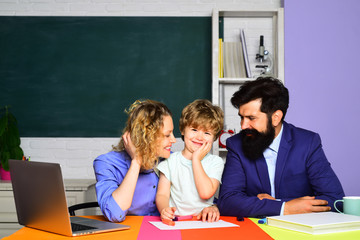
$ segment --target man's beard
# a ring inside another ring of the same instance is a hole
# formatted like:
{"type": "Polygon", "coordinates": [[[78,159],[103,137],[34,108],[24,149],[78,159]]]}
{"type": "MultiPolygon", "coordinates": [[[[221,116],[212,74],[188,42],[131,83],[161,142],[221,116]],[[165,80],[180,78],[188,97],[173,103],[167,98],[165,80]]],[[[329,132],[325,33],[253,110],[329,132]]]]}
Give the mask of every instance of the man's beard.
{"type": "Polygon", "coordinates": [[[263,153],[270,145],[274,139],[275,135],[275,129],[272,125],[271,120],[269,120],[267,126],[267,128],[265,132],[260,132],[254,129],[245,129],[240,132],[240,134],[242,141],[242,145],[243,151],[245,156],[251,160],[255,160],[261,157],[262,157],[263,153]]]}

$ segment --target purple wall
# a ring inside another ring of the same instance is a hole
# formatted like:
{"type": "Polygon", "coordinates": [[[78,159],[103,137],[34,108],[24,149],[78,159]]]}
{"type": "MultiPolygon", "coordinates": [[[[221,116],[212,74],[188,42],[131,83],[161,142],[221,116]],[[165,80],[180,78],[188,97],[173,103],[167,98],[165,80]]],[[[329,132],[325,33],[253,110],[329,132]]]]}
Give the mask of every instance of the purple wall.
{"type": "Polygon", "coordinates": [[[360,0],[307,0],[295,1],[285,0],[284,4],[285,18],[285,84],[290,92],[290,106],[286,121],[301,127],[318,132],[322,139],[324,149],[327,156],[342,184],[346,195],[360,195],[360,84],[360,0]]]}

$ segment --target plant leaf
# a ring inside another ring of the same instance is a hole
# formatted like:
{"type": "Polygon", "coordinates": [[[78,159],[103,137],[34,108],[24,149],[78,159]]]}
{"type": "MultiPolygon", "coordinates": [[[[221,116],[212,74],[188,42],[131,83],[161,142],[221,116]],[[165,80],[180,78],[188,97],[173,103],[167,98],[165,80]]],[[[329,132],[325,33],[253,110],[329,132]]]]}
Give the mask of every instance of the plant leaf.
{"type": "Polygon", "coordinates": [[[5,131],[7,124],[7,120],[6,116],[3,116],[0,120],[0,136],[2,136],[5,131]]]}
{"type": "Polygon", "coordinates": [[[22,158],[24,155],[23,150],[18,146],[11,148],[10,151],[10,159],[13,159],[22,160],[22,158]]]}
{"type": "Polygon", "coordinates": [[[8,117],[7,115],[8,119],[8,123],[11,124],[17,125],[17,121],[15,117],[12,113],[8,112],[8,117]]]}
{"type": "Polygon", "coordinates": [[[16,159],[21,160],[24,154],[20,146],[20,138],[18,129],[17,125],[17,121],[14,115],[10,113],[7,106],[3,109],[5,109],[5,113],[0,119],[0,159],[1,165],[3,169],[8,171],[9,167],[8,160],[11,159],[16,159]]]}
{"type": "Polygon", "coordinates": [[[4,170],[9,171],[9,167],[8,160],[10,157],[10,153],[8,151],[4,151],[3,153],[2,151],[1,158],[1,165],[4,170]]]}
{"type": "Polygon", "coordinates": [[[9,124],[8,129],[9,130],[5,132],[5,137],[6,135],[5,141],[6,141],[8,146],[11,147],[19,146],[20,144],[20,140],[19,133],[17,127],[12,124],[9,124]]]}

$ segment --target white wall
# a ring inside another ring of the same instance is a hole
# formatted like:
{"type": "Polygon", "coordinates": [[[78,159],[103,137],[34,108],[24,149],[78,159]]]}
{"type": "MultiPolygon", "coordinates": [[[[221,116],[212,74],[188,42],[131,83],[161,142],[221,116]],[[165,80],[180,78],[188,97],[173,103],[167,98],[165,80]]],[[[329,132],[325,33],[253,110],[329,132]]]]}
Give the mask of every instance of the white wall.
{"type": "MultiPolygon", "coordinates": [[[[95,158],[100,155],[108,152],[112,149],[112,145],[116,145],[120,138],[21,138],[21,146],[26,156],[32,161],[49,162],[60,163],[62,170],[63,177],[67,179],[91,179],[95,178],[92,163],[95,158]]],[[[179,151],[183,149],[183,142],[180,137],[172,147],[172,151],[179,151]]]]}
{"type": "MultiPolygon", "coordinates": [[[[0,0],[0,15],[7,16],[211,16],[212,8],[229,9],[262,9],[277,8],[281,7],[281,0],[156,0],[152,1],[148,0],[0,0]]],[[[21,146],[26,156],[30,156],[32,161],[41,161],[56,162],[61,164],[64,178],[73,179],[77,179],[81,178],[88,179],[94,178],[92,163],[95,157],[110,150],[112,145],[118,143],[118,138],[22,138],[21,146]]],[[[183,144],[180,138],[171,150],[176,151],[182,149],[183,144]]],[[[234,119],[234,122],[238,123],[238,119],[234,119]]]]}
{"type": "Polygon", "coordinates": [[[210,16],[211,12],[213,8],[246,9],[273,8],[280,8],[281,0],[152,0],[64,0],[0,0],[0,15],[14,15],[53,16],[141,16],[210,16]]]}

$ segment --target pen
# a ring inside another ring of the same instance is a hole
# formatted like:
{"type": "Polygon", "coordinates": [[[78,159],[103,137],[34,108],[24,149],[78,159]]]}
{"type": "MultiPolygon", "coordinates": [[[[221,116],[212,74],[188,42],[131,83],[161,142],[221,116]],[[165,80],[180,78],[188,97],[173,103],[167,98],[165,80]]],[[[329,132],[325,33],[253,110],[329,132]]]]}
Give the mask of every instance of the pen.
{"type": "Polygon", "coordinates": [[[238,216],[237,219],[237,221],[244,221],[244,217],[238,216]]]}
{"type": "Polygon", "coordinates": [[[168,219],[162,219],[162,222],[167,225],[171,226],[175,226],[175,221],[193,220],[197,220],[197,217],[195,216],[190,215],[187,215],[183,216],[174,216],[176,217],[172,220],[168,219]]]}
{"type": "Polygon", "coordinates": [[[163,223],[170,226],[175,226],[175,222],[169,219],[162,219],[162,223],[163,223]]]}
{"type": "Polygon", "coordinates": [[[172,220],[175,221],[190,220],[196,220],[196,216],[188,215],[184,215],[186,216],[174,216],[176,217],[172,220]]]}
{"type": "Polygon", "coordinates": [[[266,224],[267,223],[267,219],[265,218],[258,220],[258,223],[261,224],[266,224]]]}

